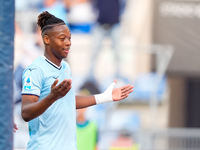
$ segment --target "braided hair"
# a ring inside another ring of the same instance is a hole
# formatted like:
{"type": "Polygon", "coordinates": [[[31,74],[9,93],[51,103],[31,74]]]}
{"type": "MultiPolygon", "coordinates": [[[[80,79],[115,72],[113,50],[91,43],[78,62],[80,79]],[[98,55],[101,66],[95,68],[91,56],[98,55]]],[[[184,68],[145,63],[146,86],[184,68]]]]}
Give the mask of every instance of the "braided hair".
{"type": "Polygon", "coordinates": [[[63,20],[58,18],[51,14],[47,11],[45,11],[41,13],[38,17],[37,25],[39,26],[42,32],[42,35],[44,35],[45,31],[52,29],[54,26],[59,25],[64,25],[65,23],[63,20]]]}

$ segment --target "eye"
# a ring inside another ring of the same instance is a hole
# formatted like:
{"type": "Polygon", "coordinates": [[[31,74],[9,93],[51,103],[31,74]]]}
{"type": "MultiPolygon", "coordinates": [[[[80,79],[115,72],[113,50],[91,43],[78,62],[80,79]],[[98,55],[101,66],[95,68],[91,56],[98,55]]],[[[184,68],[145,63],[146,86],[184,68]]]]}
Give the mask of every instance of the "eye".
{"type": "Polygon", "coordinates": [[[61,41],[64,41],[66,39],[64,38],[60,38],[61,41]]]}

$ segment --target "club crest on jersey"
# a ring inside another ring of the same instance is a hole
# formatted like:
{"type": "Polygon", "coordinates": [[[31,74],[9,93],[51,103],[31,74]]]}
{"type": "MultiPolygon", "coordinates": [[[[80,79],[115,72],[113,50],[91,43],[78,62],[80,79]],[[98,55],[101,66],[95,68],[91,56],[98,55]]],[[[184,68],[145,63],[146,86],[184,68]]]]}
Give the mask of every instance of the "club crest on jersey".
{"type": "Polygon", "coordinates": [[[31,81],[32,83],[31,77],[27,77],[25,78],[24,89],[29,90],[27,89],[31,89],[31,81]]]}

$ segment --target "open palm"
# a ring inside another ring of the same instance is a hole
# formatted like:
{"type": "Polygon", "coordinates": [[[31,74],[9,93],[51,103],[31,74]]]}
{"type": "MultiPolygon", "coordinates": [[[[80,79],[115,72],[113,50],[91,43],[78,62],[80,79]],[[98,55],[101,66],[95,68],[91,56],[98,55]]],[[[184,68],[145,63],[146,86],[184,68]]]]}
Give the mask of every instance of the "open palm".
{"type": "Polygon", "coordinates": [[[113,89],[112,94],[113,101],[119,101],[128,97],[131,92],[133,92],[133,86],[129,84],[127,85],[126,85],[122,87],[113,89]]]}

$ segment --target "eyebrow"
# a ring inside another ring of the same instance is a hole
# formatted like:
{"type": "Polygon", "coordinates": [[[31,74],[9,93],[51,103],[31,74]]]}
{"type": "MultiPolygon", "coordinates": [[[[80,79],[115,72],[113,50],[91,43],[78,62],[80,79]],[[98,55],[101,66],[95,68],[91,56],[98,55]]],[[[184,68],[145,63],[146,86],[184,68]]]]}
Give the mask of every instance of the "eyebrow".
{"type": "Polygon", "coordinates": [[[69,36],[66,36],[65,34],[61,34],[55,37],[61,37],[62,36],[67,37],[71,37],[71,33],[69,36]]]}
{"type": "Polygon", "coordinates": [[[58,37],[61,36],[66,36],[66,35],[62,33],[58,35],[58,37]]]}
{"type": "MultiPolygon", "coordinates": [[[[58,37],[61,36],[66,36],[67,37],[64,33],[60,33],[59,32],[58,37]]],[[[71,33],[68,35],[71,36],[71,33]]]]}

